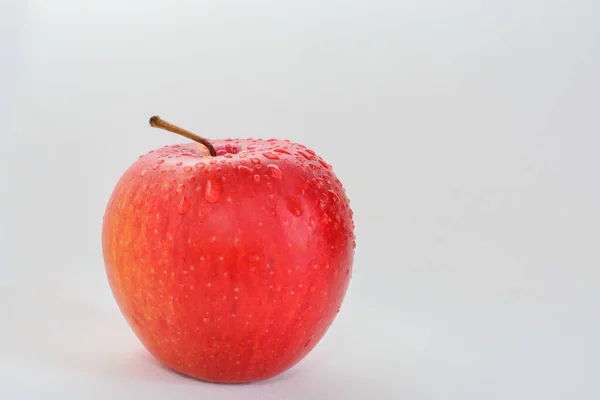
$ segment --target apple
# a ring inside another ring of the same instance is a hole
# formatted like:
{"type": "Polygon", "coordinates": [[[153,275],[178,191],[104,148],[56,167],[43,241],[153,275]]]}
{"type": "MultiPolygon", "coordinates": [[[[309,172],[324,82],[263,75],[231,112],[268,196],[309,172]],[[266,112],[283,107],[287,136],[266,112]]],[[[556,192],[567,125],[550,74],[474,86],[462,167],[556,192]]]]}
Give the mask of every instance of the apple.
{"type": "Polygon", "coordinates": [[[143,155],[125,171],[111,194],[103,219],[102,242],[107,278],[118,307],[134,333],[149,353],[170,369],[200,380],[219,383],[247,383],[273,377],[289,369],[301,360],[317,345],[333,322],[345,296],[351,276],[355,244],[353,216],[345,190],[329,164],[312,150],[301,144],[279,139],[223,139],[207,140],[154,116],[149,124],[193,139],[190,143],[168,145],[143,155]]]}

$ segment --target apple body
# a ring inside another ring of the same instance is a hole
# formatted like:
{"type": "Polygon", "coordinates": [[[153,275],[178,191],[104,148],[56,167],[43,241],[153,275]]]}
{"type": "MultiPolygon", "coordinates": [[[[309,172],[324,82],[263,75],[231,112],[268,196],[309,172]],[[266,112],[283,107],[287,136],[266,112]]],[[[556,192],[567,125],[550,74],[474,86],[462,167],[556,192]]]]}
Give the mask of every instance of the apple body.
{"type": "Polygon", "coordinates": [[[109,200],[103,222],[102,241],[107,277],[118,306],[137,337],[152,355],[169,368],[200,380],[222,383],[246,383],[273,377],[288,369],[305,357],[324,335],[339,311],[351,277],[355,243],[353,216],[345,191],[329,164],[305,146],[285,140],[239,139],[212,140],[218,156],[211,157],[206,147],[196,143],[172,145],[148,152],[130,166],[118,182],[109,200]]]}

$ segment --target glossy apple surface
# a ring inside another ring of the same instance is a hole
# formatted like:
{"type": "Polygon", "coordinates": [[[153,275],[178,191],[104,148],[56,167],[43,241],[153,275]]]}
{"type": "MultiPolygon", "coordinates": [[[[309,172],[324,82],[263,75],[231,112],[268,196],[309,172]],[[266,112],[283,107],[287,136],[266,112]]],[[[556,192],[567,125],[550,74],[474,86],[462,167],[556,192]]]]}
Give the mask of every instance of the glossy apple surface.
{"type": "Polygon", "coordinates": [[[172,369],[201,380],[225,383],[251,382],[275,376],[296,364],[317,344],[333,321],[343,301],[352,271],[354,240],[352,212],[343,188],[328,164],[311,150],[286,140],[212,140],[218,156],[212,157],[204,146],[197,143],[166,146],[143,155],[124,173],[113,191],[104,216],[102,239],[107,276],[118,306],[138,338],[153,356],[172,369]]]}

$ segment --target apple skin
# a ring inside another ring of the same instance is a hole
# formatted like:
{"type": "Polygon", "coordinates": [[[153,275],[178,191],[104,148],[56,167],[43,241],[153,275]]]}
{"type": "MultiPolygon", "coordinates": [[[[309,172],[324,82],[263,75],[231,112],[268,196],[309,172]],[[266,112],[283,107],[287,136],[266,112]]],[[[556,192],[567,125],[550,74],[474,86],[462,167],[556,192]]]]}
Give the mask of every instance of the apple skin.
{"type": "Polygon", "coordinates": [[[345,191],[329,165],[313,151],[300,144],[278,139],[222,139],[211,141],[218,154],[211,158],[206,147],[195,143],[166,146],[143,155],[127,170],[118,182],[108,202],[102,226],[102,242],[107,278],[119,308],[139,340],[156,359],[173,370],[200,380],[221,383],[247,383],[273,377],[292,367],[306,356],[322,338],[336,317],[346,293],[352,271],[355,243],[353,216],[345,191]]]}

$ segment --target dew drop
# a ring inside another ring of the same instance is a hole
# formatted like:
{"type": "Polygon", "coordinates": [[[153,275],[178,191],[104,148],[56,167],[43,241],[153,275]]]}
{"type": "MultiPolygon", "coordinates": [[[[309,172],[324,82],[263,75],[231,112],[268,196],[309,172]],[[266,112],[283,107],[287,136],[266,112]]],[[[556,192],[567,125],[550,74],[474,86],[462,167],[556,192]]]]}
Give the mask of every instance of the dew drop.
{"type": "Polygon", "coordinates": [[[263,154],[264,158],[265,157],[272,160],[278,160],[279,158],[279,156],[273,152],[269,151],[265,152],[263,154]]]}
{"type": "Polygon", "coordinates": [[[251,159],[252,163],[256,164],[260,164],[261,162],[259,158],[254,157],[252,158],[251,159]]]}
{"type": "Polygon", "coordinates": [[[287,207],[288,209],[292,214],[293,215],[297,217],[301,216],[303,213],[300,202],[297,198],[289,198],[287,202],[287,207]]]}
{"type": "Polygon", "coordinates": [[[315,157],[310,156],[308,153],[304,152],[306,151],[304,151],[300,150],[296,152],[301,155],[308,160],[310,160],[315,157]]]}
{"type": "Polygon", "coordinates": [[[255,182],[258,182],[256,183],[260,182],[260,175],[256,174],[255,174],[253,178],[255,182]]]}
{"type": "Polygon", "coordinates": [[[205,164],[203,162],[199,162],[195,164],[195,166],[196,168],[201,169],[205,167],[205,164]]]}
{"type": "Polygon", "coordinates": [[[185,166],[183,170],[186,172],[190,172],[192,169],[192,167],[190,166],[185,166]]]}
{"type": "Polygon", "coordinates": [[[252,169],[243,165],[238,165],[237,168],[240,172],[251,173],[252,171],[252,169]]]}
{"type": "Polygon", "coordinates": [[[181,166],[183,163],[180,161],[176,163],[176,166],[181,166]]]}
{"type": "Polygon", "coordinates": [[[225,154],[224,157],[230,159],[233,157],[232,155],[228,153],[229,154],[225,154]]]}
{"type": "Polygon", "coordinates": [[[157,164],[160,164],[164,163],[165,160],[163,159],[159,159],[158,161],[157,159],[157,164]]]}
{"type": "Polygon", "coordinates": [[[216,181],[214,181],[208,180],[206,185],[205,196],[204,196],[206,201],[210,203],[216,203],[220,197],[221,189],[220,183],[216,181]]]}
{"type": "Polygon", "coordinates": [[[147,170],[144,169],[141,173],[141,176],[146,176],[147,174],[147,170]]]}
{"type": "Polygon", "coordinates": [[[272,150],[275,152],[285,154],[291,155],[291,153],[285,149],[281,148],[276,148],[272,150]]]}
{"type": "Polygon", "coordinates": [[[322,189],[325,187],[325,182],[320,178],[315,178],[310,181],[317,187],[317,188],[322,189]]]}
{"type": "Polygon", "coordinates": [[[183,184],[179,184],[176,189],[176,191],[179,195],[180,194],[183,192],[184,185],[183,184]]]}
{"type": "Polygon", "coordinates": [[[305,151],[309,154],[311,155],[315,155],[316,154],[314,150],[310,149],[306,149],[305,151]]]}
{"type": "Polygon", "coordinates": [[[270,163],[267,167],[267,169],[275,179],[282,179],[283,174],[282,173],[282,172],[277,165],[271,164],[270,163]]]}
{"type": "Polygon", "coordinates": [[[182,215],[183,215],[190,211],[191,207],[190,201],[188,200],[186,196],[183,196],[178,207],[178,213],[182,215]]]}
{"type": "Polygon", "coordinates": [[[339,197],[334,191],[330,190],[329,191],[329,195],[332,200],[335,204],[339,204],[340,203],[340,199],[339,197]]]}
{"type": "Polygon", "coordinates": [[[213,158],[214,159],[211,159],[209,163],[215,165],[213,164],[217,164],[217,160],[213,158]]]}
{"type": "Polygon", "coordinates": [[[318,159],[319,162],[323,167],[328,168],[329,168],[329,164],[328,164],[322,159],[318,159]]]}
{"type": "Polygon", "coordinates": [[[187,180],[187,182],[191,183],[195,182],[196,178],[195,176],[190,176],[187,180]]]}

